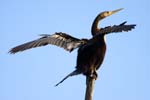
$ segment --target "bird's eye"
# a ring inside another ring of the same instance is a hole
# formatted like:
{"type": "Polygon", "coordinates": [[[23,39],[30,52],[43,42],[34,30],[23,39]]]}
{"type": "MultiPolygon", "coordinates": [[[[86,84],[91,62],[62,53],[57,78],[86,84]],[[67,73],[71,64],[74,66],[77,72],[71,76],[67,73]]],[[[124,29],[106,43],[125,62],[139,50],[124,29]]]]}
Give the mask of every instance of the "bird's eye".
{"type": "Polygon", "coordinates": [[[104,17],[108,16],[109,15],[109,11],[107,11],[104,13],[104,17]]]}
{"type": "Polygon", "coordinates": [[[109,11],[107,11],[107,14],[109,14],[109,11]]]}

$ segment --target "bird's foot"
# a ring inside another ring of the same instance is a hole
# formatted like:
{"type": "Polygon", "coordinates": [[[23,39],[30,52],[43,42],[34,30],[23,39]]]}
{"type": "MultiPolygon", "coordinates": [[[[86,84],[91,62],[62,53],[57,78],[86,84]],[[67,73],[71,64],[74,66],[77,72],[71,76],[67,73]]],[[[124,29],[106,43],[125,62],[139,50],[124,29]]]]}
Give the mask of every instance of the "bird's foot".
{"type": "Polygon", "coordinates": [[[97,72],[93,71],[95,72],[91,74],[90,77],[96,80],[97,80],[98,75],[97,72]]]}

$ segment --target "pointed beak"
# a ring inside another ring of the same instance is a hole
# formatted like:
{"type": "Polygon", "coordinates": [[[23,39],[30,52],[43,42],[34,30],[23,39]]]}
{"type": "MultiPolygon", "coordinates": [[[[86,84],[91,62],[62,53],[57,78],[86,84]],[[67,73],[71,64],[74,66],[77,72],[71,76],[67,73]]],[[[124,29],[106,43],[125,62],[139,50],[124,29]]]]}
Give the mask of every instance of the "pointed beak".
{"type": "Polygon", "coordinates": [[[122,8],[116,10],[110,11],[110,15],[111,15],[124,9],[122,8]]]}

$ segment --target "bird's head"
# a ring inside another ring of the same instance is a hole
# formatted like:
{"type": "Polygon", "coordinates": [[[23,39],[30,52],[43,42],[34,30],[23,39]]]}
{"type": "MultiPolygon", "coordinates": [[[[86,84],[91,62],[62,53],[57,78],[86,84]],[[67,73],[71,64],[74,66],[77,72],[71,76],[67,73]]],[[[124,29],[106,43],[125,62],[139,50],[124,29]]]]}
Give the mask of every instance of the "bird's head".
{"type": "Polygon", "coordinates": [[[99,14],[99,17],[102,19],[111,15],[122,10],[124,8],[121,8],[116,10],[110,11],[105,11],[99,14]]]}
{"type": "Polygon", "coordinates": [[[111,15],[116,13],[117,12],[121,11],[123,8],[119,8],[121,9],[117,9],[112,11],[105,11],[97,15],[97,16],[94,21],[92,25],[92,27],[91,31],[93,36],[99,31],[98,25],[99,21],[111,15]]]}

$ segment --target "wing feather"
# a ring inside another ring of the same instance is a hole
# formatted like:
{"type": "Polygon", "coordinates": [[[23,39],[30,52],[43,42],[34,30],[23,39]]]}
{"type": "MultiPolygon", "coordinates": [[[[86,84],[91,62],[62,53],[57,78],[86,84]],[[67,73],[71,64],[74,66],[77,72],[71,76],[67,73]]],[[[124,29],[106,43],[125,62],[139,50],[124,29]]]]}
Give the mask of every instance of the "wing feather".
{"type": "Polygon", "coordinates": [[[98,33],[99,34],[106,34],[113,33],[116,32],[114,33],[121,32],[126,31],[126,32],[130,31],[135,28],[136,25],[134,24],[129,25],[125,25],[126,23],[126,21],[124,22],[119,25],[108,26],[104,28],[101,28],[98,33]]]}
{"type": "Polygon", "coordinates": [[[63,33],[59,32],[61,33],[56,33],[52,35],[43,34],[41,35],[42,37],[36,40],[29,42],[23,44],[15,47],[10,50],[9,52],[14,54],[15,53],[29,49],[37,47],[44,46],[50,44],[58,46],[65,49],[66,50],[70,52],[75,49],[77,48],[86,42],[88,41],[81,40],[73,37],[65,33],[63,33]]]}

